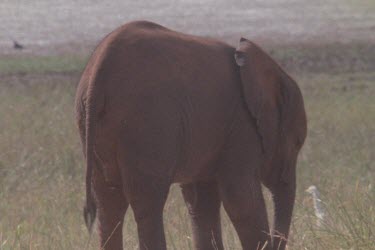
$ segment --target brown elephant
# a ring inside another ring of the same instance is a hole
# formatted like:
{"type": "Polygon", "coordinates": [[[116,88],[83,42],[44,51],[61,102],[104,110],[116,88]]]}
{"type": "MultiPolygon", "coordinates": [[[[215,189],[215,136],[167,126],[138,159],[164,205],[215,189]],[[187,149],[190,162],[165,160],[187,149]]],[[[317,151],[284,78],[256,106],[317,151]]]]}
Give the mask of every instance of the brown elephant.
{"type": "Polygon", "coordinates": [[[306,119],[302,95],[296,83],[264,52],[256,44],[242,38],[237,49],[216,40],[179,33],[148,21],[138,21],[124,25],[108,35],[95,50],[84,71],[77,90],[76,103],[77,120],[87,164],[86,183],[86,202],[83,216],[90,231],[98,209],[98,224],[102,249],[122,249],[122,223],[129,204],[133,208],[138,231],[140,249],[166,249],[163,225],[163,209],[171,183],[179,183],[191,217],[195,249],[223,249],[220,220],[220,207],[222,203],[239,236],[243,249],[285,249],[295,197],[296,181],[296,158],[306,136],[306,119]],[[271,233],[268,224],[266,210],[261,188],[261,182],[272,192],[275,205],[275,224],[271,233]]]}

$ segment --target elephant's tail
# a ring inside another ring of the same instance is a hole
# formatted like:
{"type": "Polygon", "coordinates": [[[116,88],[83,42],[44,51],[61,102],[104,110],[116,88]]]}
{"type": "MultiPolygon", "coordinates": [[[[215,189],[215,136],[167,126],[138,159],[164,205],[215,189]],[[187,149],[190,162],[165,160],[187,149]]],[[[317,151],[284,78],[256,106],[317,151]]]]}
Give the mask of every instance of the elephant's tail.
{"type": "Polygon", "coordinates": [[[92,173],[95,166],[101,173],[103,170],[100,165],[98,165],[95,159],[95,131],[96,125],[99,119],[100,119],[99,114],[103,114],[104,110],[105,98],[102,92],[104,92],[102,83],[105,81],[105,75],[106,77],[105,68],[111,67],[110,61],[108,57],[108,53],[105,53],[110,44],[108,43],[104,43],[98,46],[92,57],[92,63],[89,62],[87,67],[91,67],[88,71],[90,75],[89,80],[86,99],[86,122],[85,120],[86,130],[86,202],[83,213],[86,225],[90,233],[96,217],[96,206],[92,190],[92,173]]]}
{"type": "Polygon", "coordinates": [[[96,121],[95,116],[96,116],[95,107],[95,91],[94,84],[90,83],[87,93],[86,112],[86,173],[86,202],[83,213],[87,229],[91,234],[92,227],[95,220],[96,214],[96,206],[94,198],[92,192],[92,178],[93,164],[95,164],[94,153],[95,125],[96,121]]]}
{"type": "Polygon", "coordinates": [[[100,60],[99,63],[96,63],[93,70],[94,72],[89,83],[87,91],[86,108],[86,176],[86,202],[83,213],[86,225],[90,233],[96,217],[96,206],[92,191],[92,176],[93,168],[96,167],[99,171],[103,171],[95,159],[95,154],[94,150],[95,142],[95,132],[96,124],[98,121],[98,114],[103,112],[104,106],[104,96],[100,94],[101,91],[99,82],[101,82],[101,76],[99,66],[100,68],[102,63],[100,60]]]}

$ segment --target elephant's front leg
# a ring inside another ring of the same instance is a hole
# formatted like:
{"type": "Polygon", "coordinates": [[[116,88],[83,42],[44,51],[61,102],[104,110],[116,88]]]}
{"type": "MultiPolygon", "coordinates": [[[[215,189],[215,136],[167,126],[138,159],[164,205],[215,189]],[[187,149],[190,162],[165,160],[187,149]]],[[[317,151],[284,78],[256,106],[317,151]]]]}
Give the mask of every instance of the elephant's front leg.
{"type": "Polygon", "coordinates": [[[139,250],[166,250],[166,243],[163,224],[163,210],[169,190],[170,184],[162,178],[160,178],[140,173],[135,170],[128,173],[128,178],[126,178],[125,191],[126,195],[133,210],[138,232],[139,242],[139,250]]]}
{"type": "Polygon", "coordinates": [[[220,216],[220,208],[221,202],[218,193],[216,182],[200,182],[181,185],[183,196],[188,208],[191,219],[195,249],[200,250],[222,250],[223,246],[221,233],[220,216]]]}
{"type": "Polygon", "coordinates": [[[288,237],[289,230],[291,222],[292,215],[295,199],[295,192],[296,188],[295,181],[295,176],[287,183],[280,182],[274,185],[268,186],[273,196],[274,206],[274,217],[273,240],[273,250],[284,250],[286,246],[288,237]]]}
{"type": "Polygon", "coordinates": [[[233,176],[227,173],[219,178],[219,186],[220,194],[224,207],[238,234],[243,250],[249,250],[264,249],[271,250],[271,244],[267,219],[266,209],[262,193],[260,181],[251,174],[242,171],[233,176]]]}
{"type": "Polygon", "coordinates": [[[222,153],[217,174],[217,179],[219,194],[223,204],[224,208],[232,222],[241,242],[242,249],[247,250],[254,250],[258,249],[271,250],[271,238],[268,224],[266,208],[261,186],[260,173],[260,168],[262,161],[261,147],[257,143],[258,137],[254,129],[243,122],[239,122],[237,129],[233,131],[232,135],[222,153]]]}

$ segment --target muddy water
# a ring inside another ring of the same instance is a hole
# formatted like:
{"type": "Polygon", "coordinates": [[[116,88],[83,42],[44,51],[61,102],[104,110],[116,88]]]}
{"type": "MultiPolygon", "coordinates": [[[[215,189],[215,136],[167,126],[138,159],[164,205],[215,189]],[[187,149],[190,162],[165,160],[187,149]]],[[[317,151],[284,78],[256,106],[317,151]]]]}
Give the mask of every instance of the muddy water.
{"type": "Polygon", "coordinates": [[[78,45],[94,44],[107,33],[122,24],[131,20],[142,19],[151,20],[175,29],[189,33],[223,38],[230,42],[234,42],[241,35],[252,39],[274,43],[323,42],[339,41],[344,42],[358,41],[375,42],[375,5],[374,0],[242,0],[235,1],[213,0],[156,0],[150,1],[140,0],[136,1],[112,0],[108,1],[90,0],[0,0],[0,53],[13,53],[11,39],[16,39],[32,50],[38,51],[50,48],[78,45]]]}

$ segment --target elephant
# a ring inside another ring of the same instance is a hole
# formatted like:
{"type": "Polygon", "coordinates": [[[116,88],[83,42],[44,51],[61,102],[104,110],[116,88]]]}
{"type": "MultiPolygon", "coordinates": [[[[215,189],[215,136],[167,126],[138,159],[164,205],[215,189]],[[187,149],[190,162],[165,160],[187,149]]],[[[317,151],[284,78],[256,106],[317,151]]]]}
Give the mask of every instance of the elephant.
{"type": "Polygon", "coordinates": [[[220,206],[224,207],[238,235],[243,249],[285,249],[292,217],[296,188],[296,165],[297,157],[306,137],[307,123],[302,94],[296,82],[269,56],[259,46],[242,37],[237,48],[220,41],[181,33],[148,21],[133,21],[118,28],[103,39],[94,51],[83,72],[77,88],[75,103],[76,118],[86,162],[86,200],[84,210],[84,218],[90,233],[97,214],[101,249],[123,249],[122,227],[125,214],[130,204],[136,221],[140,249],[165,250],[166,246],[163,224],[163,210],[171,184],[179,183],[191,220],[194,248],[202,250],[223,249],[220,218],[220,206]],[[265,203],[262,191],[262,184],[272,192],[274,207],[274,226],[269,228],[265,203]]]}

